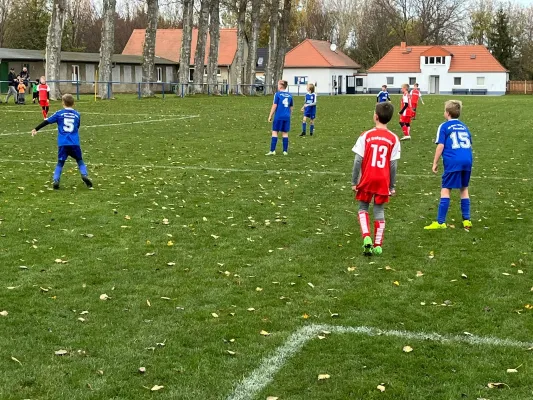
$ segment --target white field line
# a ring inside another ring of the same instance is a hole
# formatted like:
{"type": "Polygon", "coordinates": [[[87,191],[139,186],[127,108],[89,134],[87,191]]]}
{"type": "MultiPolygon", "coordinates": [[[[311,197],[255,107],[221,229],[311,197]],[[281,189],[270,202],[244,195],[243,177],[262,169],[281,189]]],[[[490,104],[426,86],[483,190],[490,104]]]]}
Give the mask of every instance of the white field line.
{"type": "MultiPolygon", "coordinates": [[[[187,165],[182,166],[176,165],[162,165],[154,164],[150,165],[142,164],[112,164],[96,163],[92,166],[98,166],[118,168],[142,168],[151,169],[186,170],[201,171],[239,173],[277,174],[313,175],[322,175],[345,176],[347,177],[351,174],[335,171],[324,171],[306,170],[308,171],[257,169],[250,169],[228,168],[201,166],[187,165]]],[[[55,161],[37,160],[26,160],[2,158],[0,163],[37,164],[55,164],[55,161]]],[[[471,179],[511,180],[527,182],[531,180],[527,178],[494,176],[478,176],[471,179]]],[[[416,179],[423,178],[437,178],[433,175],[411,174],[397,174],[397,176],[416,179]]]]}
{"type": "Polygon", "coordinates": [[[414,332],[393,330],[384,330],[376,328],[363,326],[355,327],[324,325],[315,324],[303,327],[291,334],[284,344],[279,347],[270,355],[264,358],[256,369],[249,375],[239,382],[227,400],[252,400],[273,380],[276,373],[285,365],[287,361],[301,350],[305,344],[322,331],[340,334],[358,334],[368,336],[385,336],[411,340],[432,341],[444,344],[451,343],[459,343],[480,346],[507,347],[528,349],[533,343],[528,343],[507,339],[503,339],[492,337],[483,337],[472,335],[443,335],[435,333],[414,332]]]}
{"type": "MultiPolygon", "coordinates": [[[[83,111],[77,110],[83,115],[87,114],[90,115],[105,115],[110,116],[108,115],[117,116],[154,116],[154,114],[145,114],[137,113],[133,114],[123,113],[114,113],[94,112],[83,111]]],[[[5,111],[3,112],[22,113],[30,113],[38,115],[41,115],[41,110],[40,106],[33,111],[29,110],[11,109],[5,109],[2,107],[0,107],[0,112],[5,111]]],[[[172,117],[172,115],[160,115],[166,117],[172,117]]]]}
{"type": "MultiPolygon", "coordinates": [[[[139,124],[143,124],[159,122],[170,121],[174,121],[188,119],[198,118],[200,115],[188,115],[186,116],[174,117],[157,119],[149,120],[135,121],[116,123],[81,126],[81,131],[88,129],[106,127],[118,126],[139,124]]],[[[0,133],[0,136],[29,135],[32,132],[30,131],[21,131],[17,132],[0,133]]],[[[53,129],[48,129],[40,132],[46,131],[50,131],[53,129]]]]}

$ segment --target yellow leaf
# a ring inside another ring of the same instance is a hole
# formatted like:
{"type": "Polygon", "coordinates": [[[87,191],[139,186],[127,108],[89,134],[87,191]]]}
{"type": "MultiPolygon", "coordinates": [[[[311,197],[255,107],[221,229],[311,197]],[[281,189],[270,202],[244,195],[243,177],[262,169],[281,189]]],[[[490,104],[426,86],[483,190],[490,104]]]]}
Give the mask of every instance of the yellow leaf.
{"type": "Polygon", "coordinates": [[[164,388],[164,386],[156,385],[155,385],[150,389],[153,393],[153,391],[158,391],[164,388]]]}
{"type": "Polygon", "coordinates": [[[147,245],[151,245],[151,241],[149,240],[147,240],[146,243],[147,245]]]}
{"type": "Polygon", "coordinates": [[[277,400],[280,398],[273,396],[269,396],[265,399],[268,400],[277,400]]]}
{"type": "Polygon", "coordinates": [[[425,274],[421,271],[417,271],[416,275],[417,277],[421,277],[425,274]]]}
{"type": "Polygon", "coordinates": [[[434,251],[430,251],[429,256],[427,256],[431,259],[433,259],[435,256],[434,251]]]}
{"type": "Polygon", "coordinates": [[[384,385],[381,384],[377,386],[377,388],[380,392],[384,392],[386,389],[384,385]]]}
{"type": "Polygon", "coordinates": [[[356,270],[358,268],[354,266],[353,267],[349,267],[346,269],[350,272],[352,272],[356,270]]]}
{"type": "Polygon", "coordinates": [[[8,314],[8,312],[4,310],[5,311],[2,311],[0,312],[0,316],[6,317],[8,314]]]}
{"type": "Polygon", "coordinates": [[[533,305],[529,304],[527,304],[526,303],[525,308],[529,310],[533,309],[533,305]]]}
{"type": "Polygon", "coordinates": [[[228,354],[233,356],[236,355],[236,352],[229,350],[227,350],[227,352],[228,354]]]}
{"type": "Polygon", "coordinates": [[[263,289],[260,287],[256,287],[256,289],[254,289],[258,292],[261,292],[263,289]]]}
{"type": "Polygon", "coordinates": [[[400,282],[398,281],[394,281],[393,284],[397,286],[401,285],[400,284],[400,282]]]}
{"type": "Polygon", "coordinates": [[[169,240],[167,243],[167,246],[173,246],[174,244],[174,242],[169,240]]]}
{"type": "Polygon", "coordinates": [[[55,351],[55,355],[61,356],[64,355],[68,354],[68,351],[66,350],[60,349],[62,350],[55,351]]]}
{"type": "Polygon", "coordinates": [[[413,351],[413,348],[412,347],[407,345],[408,346],[404,346],[402,350],[404,351],[402,352],[409,353],[413,351]]]}
{"type": "Polygon", "coordinates": [[[509,385],[499,382],[496,383],[490,382],[487,385],[487,387],[492,389],[495,388],[501,389],[509,385]]]}
{"type": "Polygon", "coordinates": [[[265,336],[270,336],[270,333],[264,330],[261,330],[260,333],[260,335],[265,336]]]}
{"type": "Polygon", "coordinates": [[[11,359],[16,362],[22,366],[22,363],[16,358],[12,356],[11,359]]]}
{"type": "Polygon", "coordinates": [[[308,319],[309,317],[309,315],[305,313],[304,313],[302,317],[305,319],[308,319]]]}
{"type": "Polygon", "coordinates": [[[330,375],[328,374],[319,374],[318,376],[318,380],[325,380],[330,379],[330,375]]]}
{"type": "Polygon", "coordinates": [[[129,215],[125,215],[124,219],[129,220],[131,220],[131,217],[129,215]]]}
{"type": "Polygon", "coordinates": [[[216,313],[211,313],[211,315],[215,318],[219,318],[219,315],[216,313]]]}
{"type": "Polygon", "coordinates": [[[99,298],[104,301],[110,299],[110,297],[106,294],[101,294],[99,298]]]}
{"type": "Polygon", "coordinates": [[[507,369],[506,372],[509,373],[516,373],[519,371],[516,369],[507,369]]]}
{"type": "Polygon", "coordinates": [[[146,302],[149,308],[150,306],[151,308],[151,304],[149,300],[147,298],[146,302]]]}

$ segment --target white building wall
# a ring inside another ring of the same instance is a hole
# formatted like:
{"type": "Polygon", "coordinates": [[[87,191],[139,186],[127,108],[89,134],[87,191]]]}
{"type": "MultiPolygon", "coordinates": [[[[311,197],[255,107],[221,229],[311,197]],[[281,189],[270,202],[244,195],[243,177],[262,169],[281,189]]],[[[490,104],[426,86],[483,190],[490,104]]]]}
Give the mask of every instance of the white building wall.
{"type": "Polygon", "coordinates": [[[337,80],[338,85],[341,89],[342,93],[346,93],[346,76],[356,74],[357,70],[353,69],[341,69],[319,68],[284,68],[283,75],[283,79],[287,81],[289,85],[289,91],[293,94],[299,95],[304,95],[307,90],[305,84],[295,84],[295,77],[307,77],[307,82],[316,84],[316,93],[324,95],[333,94],[333,79],[337,80]],[[342,76],[342,88],[340,85],[339,76],[342,76]]]}

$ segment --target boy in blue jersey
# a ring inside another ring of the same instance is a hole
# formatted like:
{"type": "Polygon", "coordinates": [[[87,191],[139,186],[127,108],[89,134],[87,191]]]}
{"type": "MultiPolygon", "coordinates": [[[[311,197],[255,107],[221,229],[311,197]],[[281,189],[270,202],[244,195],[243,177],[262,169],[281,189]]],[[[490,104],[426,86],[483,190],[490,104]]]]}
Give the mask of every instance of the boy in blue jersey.
{"type": "Polygon", "coordinates": [[[278,92],[275,94],[273,103],[268,120],[271,123],[274,116],[270,151],[266,155],[268,156],[277,154],[275,153],[278,139],[278,132],[281,132],[283,137],[283,155],[288,155],[288,146],[289,142],[288,138],[288,134],[290,130],[290,123],[293,106],[293,99],[290,93],[287,92],[288,82],[281,79],[278,83],[278,92]]]}
{"type": "Polygon", "coordinates": [[[452,189],[459,189],[461,198],[461,207],[463,222],[463,227],[468,230],[473,226],[470,220],[470,202],[468,189],[473,160],[471,135],[467,126],[458,119],[461,113],[462,103],[456,100],[450,100],[445,103],[445,109],[444,116],[447,121],[440,125],[438,129],[436,142],[437,146],[432,169],[434,173],[437,173],[439,160],[442,155],[444,170],[442,181],[441,197],[438,212],[438,220],[423,228],[428,230],[441,229],[447,229],[446,218],[450,203],[450,194],[452,189]]]}
{"type": "Polygon", "coordinates": [[[55,169],[53,177],[53,188],[57,190],[59,187],[60,178],[64,164],[69,156],[75,159],[79,168],[83,182],[91,189],[93,185],[89,178],[87,168],[83,161],[79,138],[80,114],[72,108],[74,105],[74,100],[73,96],[69,94],[62,95],[62,103],[64,108],[46,119],[34,129],[32,131],[32,136],[35,136],[40,129],[50,124],[57,123],[58,127],[58,162],[55,169]]]}
{"type": "Polygon", "coordinates": [[[383,85],[382,88],[382,90],[378,93],[377,98],[377,103],[383,103],[381,102],[391,101],[389,94],[387,90],[387,85],[383,85]]]}
{"type": "Polygon", "coordinates": [[[305,103],[302,109],[300,110],[304,112],[302,127],[302,133],[299,135],[302,137],[306,135],[307,122],[307,118],[311,119],[310,120],[310,136],[312,136],[314,132],[314,121],[316,116],[316,112],[317,96],[315,93],[315,85],[311,83],[307,85],[308,92],[305,97],[305,103]]]}

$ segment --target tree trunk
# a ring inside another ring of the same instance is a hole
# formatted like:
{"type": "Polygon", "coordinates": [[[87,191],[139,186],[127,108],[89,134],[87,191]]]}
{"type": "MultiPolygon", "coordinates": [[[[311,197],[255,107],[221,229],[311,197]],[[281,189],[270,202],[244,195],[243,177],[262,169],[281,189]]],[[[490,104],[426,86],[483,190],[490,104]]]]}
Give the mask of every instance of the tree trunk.
{"type": "Polygon", "coordinates": [[[278,44],[276,60],[275,64],[275,68],[273,76],[275,82],[282,79],[284,63],[287,48],[288,44],[288,32],[291,15],[291,5],[292,0],[284,0],[284,5],[281,20],[279,24],[278,44]]]}
{"type": "Polygon", "coordinates": [[[236,93],[241,94],[243,93],[242,81],[243,75],[244,61],[244,57],[245,37],[246,33],[245,29],[247,0],[238,0],[237,5],[238,6],[237,13],[237,48],[235,66],[235,89],[236,93]]]}
{"type": "Polygon", "coordinates": [[[277,42],[278,34],[279,12],[279,0],[272,0],[270,11],[270,31],[268,51],[269,51],[268,57],[268,61],[266,70],[265,83],[265,94],[271,94],[276,91],[274,81],[274,77],[277,54],[277,50],[278,46],[277,42]]]}
{"type": "Polygon", "coordinates": [[[58,99],[61,95],[59,88],[60,72],[62,36],[66,12],[66,0],[54,0],[53,5],[52,13],[47,35],[46,52],[45,58],[46,60],[46,77],[49,81],[50,91],[50,98],[54,100],[58,99]]]}
{"type": "Polygon", "coordinates": [[[204,92],[204,85],[203,87],[204,80],[205,52],[209,22],[210,4],[210,0],[201,0],[201,5],[198,26],[198,36],[195,54],[194,64],[193,85],[194,85],[193,90],[196,93],[200,93],[204,92]]]}
{"type": "Polygon", "coordinates": [[[210,90],[213,94],[219,94],[218,81],[218,53],[220,37],[220,19],[219,15],[220,9],[220,0],[211,0],[209,33],[210,39],[210,43],[207,73],[207,78],[210,90]]]}
{"type": "Polygon", "coordinates": [[[188,90],[190,61],[191,51],[192,34],[193,22],[194,0],[183,0],[183,29],[182,42],[180,52],[178,80],[179,80],[179,93],[181,93],[182,87],[186,94],[188,90]]]}
{"type": "Polygon", "coordinates": [[[142,80],[144,84],[142,88],[142,93],[143,97],[151,97],[154,95],[151,82],[154,82],[155,78],[155,55],[156,37],[159,14],[159,7],[158,0],[147,0],[147,15],[148,21],[145,33],[145,39],[143,49],[142,80]]]}
{"type": "Polygon", "coordinates": [[[261,0],[252,0],[251,23],[251,35],[248,52],[247,69],[247,81],[249,85],[255,85],[256,73],[257,51],[259,34],[260,30],[260,24],[261,0]]]}
{"type": "Polygon", "coordinates": [[[112,92],[112,86],[107,83],[112,81],[112,56],[114,52],[115,18],[116,0],[103,0],[103,13],[102,30],[100,50],[100,58],[98,70],[99,70],[98,81],[103,83],[99,83],[99,95],[101,99],[108,99],[113,97],[112,92]]]}

